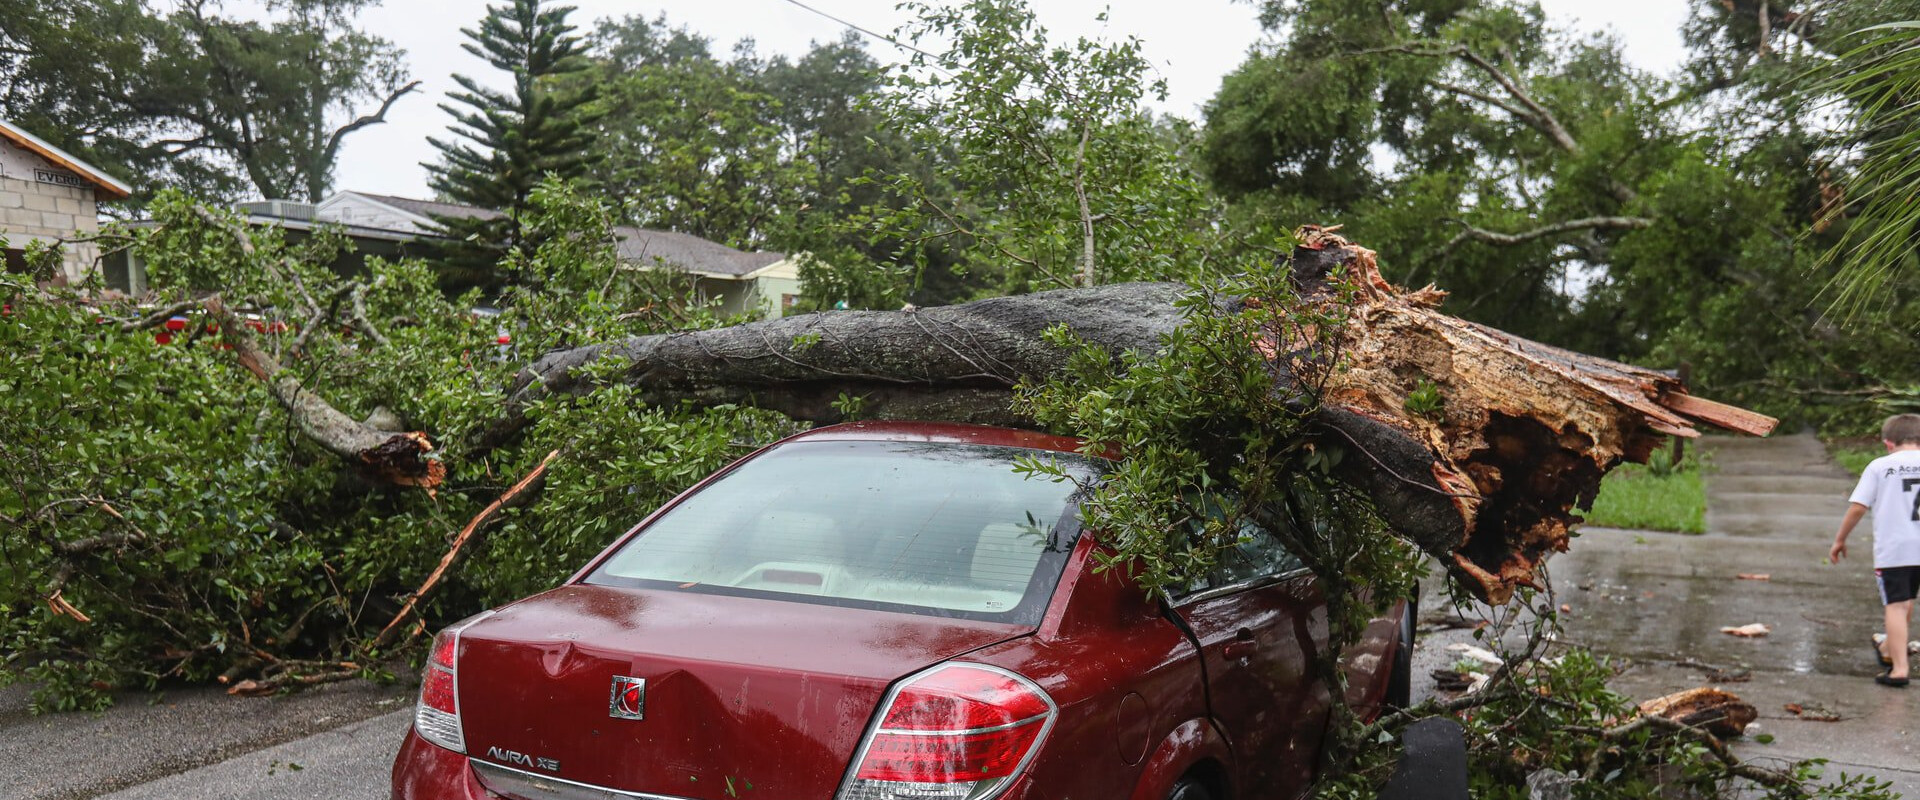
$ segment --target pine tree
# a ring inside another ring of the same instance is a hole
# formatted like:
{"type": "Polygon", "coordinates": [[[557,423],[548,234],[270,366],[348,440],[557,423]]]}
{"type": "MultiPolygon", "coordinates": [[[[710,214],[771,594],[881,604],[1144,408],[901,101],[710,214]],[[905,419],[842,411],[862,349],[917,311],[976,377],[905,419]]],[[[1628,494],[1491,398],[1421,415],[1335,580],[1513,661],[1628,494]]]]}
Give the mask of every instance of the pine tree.
{"type": "Polygon", "coordinates": [[[550,172],[564,179],[579,179],[592,136],[589,115],[595,95],[592,85],[563,79],[590,67],[574,27],[566,22],[573,6],[542,7],[541,0],[512,0],[510,5],[490,7],[478,27],[461,30],[470,39],[462,48],[514,77],[511,93],[491,89],[462,74],[453,77],[463,90],[449,95],[454,102],[439,106],[455,118],[454,139],[428,139],[441,153],[441,163],[428,165],[431,187],[446,201],[501,213],[497,215],[452,215],[435,217],[450,240],[435,249],[447,289],[496,288],[506,279],[496,266],[508,252],[529,252],[535,244],[522,235],[520,219],[534,187],[550,172]]]}

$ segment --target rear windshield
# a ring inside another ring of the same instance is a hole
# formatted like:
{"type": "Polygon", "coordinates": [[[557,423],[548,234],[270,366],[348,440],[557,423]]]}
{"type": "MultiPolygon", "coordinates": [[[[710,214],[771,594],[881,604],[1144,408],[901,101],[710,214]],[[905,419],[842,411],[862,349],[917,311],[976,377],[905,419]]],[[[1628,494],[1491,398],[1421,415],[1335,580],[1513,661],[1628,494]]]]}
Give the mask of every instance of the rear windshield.
{"type": "Polygon", "coordinates": [[[779,446],[733,469],[652,522],[585,579],[588,583],[769,596],[785,599],[1036,625],[1077,536],[1077,484],[1015,474],[1018,458],[1056,459],[1082,482],[1096,474],[1092,461],[1077,456],[1015,448],[934,443],[868,442],[798,442],[779,446]]]}

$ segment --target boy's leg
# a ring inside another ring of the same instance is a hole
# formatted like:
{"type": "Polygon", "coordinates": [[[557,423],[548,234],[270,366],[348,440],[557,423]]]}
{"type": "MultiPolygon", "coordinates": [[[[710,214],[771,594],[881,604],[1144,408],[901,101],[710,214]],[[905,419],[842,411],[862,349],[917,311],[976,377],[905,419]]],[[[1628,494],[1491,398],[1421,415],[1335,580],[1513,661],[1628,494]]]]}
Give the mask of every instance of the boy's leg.
{"type": "Polygon", "coordinates": [[[1910,670],[1908,649],[1906,644],[1909,632],[1909,617],[1913,603],[1912,599],[1900,602],[1892,603],[1885,606],[1885,620],[1887,635],[1886,650],[1893,663],[1889,675],[1894,678],[1908,677],[1910,670]]]}

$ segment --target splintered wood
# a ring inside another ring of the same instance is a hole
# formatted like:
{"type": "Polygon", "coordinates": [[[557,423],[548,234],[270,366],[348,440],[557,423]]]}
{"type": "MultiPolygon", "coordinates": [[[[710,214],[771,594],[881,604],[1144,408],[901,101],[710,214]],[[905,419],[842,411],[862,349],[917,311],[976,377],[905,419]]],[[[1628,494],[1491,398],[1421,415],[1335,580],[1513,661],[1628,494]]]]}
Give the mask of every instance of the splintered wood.
{"type": "MultiPolygon", "coordinates": [[[[1434,458],[1429,468],[1433,487],[1449,494],[1465,534],[1451,554],[1453,573],[1491,601],[1502,602],[1518,587],[1535,585],[1535,570],[1549,553],[1566,549],[1575,510],[1589,507],[1605,472],[1623,461],[1644,462],[1665,436],[1697,437],[1702,424],[1751,435],[1767,435],[1777,420],[1691,395],[1676,376],[1547,346],[1438,312],[1446,294],[1431,286],[1412,291],[1392,286],[1380,277],[1374,253],[1323,230],[1309,227],[1299,233],[1303,248],[1334,254],[1328,275],[1339,274],[1358,291],[1341,344],[1344,369],[1334,375],[1323,402],[1398,430],[1424,444],[1434,458]],[[1409,413],[1408,396],[1430,381],[1444,404],[1438,413],[1409,413]]],[[[1302,292],[1332,299],[1334,280],[1314,285],[1310,274],[1302,292]]]]}
{"type": "Polygon", "coordinates": [[[1758,715],[1755,707],[1735,694],[1714,688],[1703,687],[1684,691],[1643,702],[1637,708],[1642,715],[1666,718],[1690,727],[1702,728],[1718,738],[1741,736],[1758,715]]]}

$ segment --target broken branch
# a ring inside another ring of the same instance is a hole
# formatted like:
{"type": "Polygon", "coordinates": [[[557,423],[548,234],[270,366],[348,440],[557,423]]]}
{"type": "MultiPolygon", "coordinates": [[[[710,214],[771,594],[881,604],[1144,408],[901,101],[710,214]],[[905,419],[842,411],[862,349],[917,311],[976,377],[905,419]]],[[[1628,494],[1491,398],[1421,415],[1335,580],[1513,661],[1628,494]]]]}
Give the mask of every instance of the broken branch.
{"type": "Polygon", "coordinates": [[[560,451],[554,449],[538,465],[517,481],[467,523],[454,538],[448,550],[435,568],[370,644],[371,648],[382,648],[391,644],[419,604],[436,586],[467,545],[486,526],[493,522],[502,511],[524,503],[533,491],[543,482],[546,471],[560,451]]]}
{"type": "Polygon", "coordinates": [[[1464,242],[1474,240],[1505,246],[1517,245],[1545,237],[1573,231],[1608,229],[1644,229],[1654,224],[1652,218],[1608,216],[1584,218],[1553,223],[1518,233],[1503,233],[1463,224],[1464,230],[1457,234],[1428,259],[1442,259],[1464,242]]]}
{"type": "Polygon", "coordinates": [[[347,416],[305,387],[300,379],[283,369],[275,358],[261,349],[238,315],[217,295],[205,299],[204,305],[218,321],[223,335],[232,346],[241,365],[268,385],[270,393],[284,407],[301,432],[316,443],[392,484],[435,488],[444,477],[445,467],[440,462],[426,457],[435,448],[426,435],[419,432],[396,433],[375,429],[347,416]]]}
{"type": "Polygon", "coordinates": [[[121,329],[122,333],[131,333],[162,324],[173,317],[184,313],[189,310],[199,307],[199,302],[195,300],[187,300],[174,303],[156,310],[136,320],[122,324],[121,329]]]}

